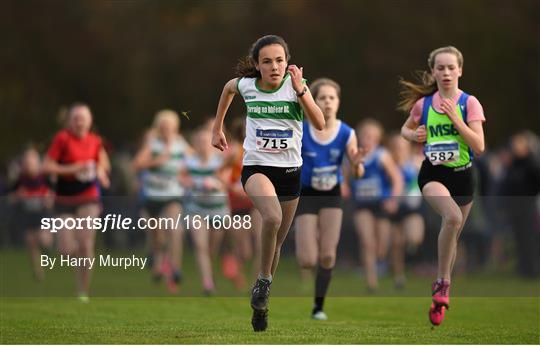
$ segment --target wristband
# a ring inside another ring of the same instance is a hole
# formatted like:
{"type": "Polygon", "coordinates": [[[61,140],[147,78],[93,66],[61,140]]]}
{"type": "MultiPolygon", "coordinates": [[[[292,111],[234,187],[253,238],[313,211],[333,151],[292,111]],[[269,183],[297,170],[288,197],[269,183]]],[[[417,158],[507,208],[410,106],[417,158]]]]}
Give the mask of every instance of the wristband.
{"type": "Polygon", "coordinates": [[[308,90],[307,86],[304,85],[303,91],[299,93],[296,94],[297,98],[298,96],[299,98],[304,96],[308,90]]]}

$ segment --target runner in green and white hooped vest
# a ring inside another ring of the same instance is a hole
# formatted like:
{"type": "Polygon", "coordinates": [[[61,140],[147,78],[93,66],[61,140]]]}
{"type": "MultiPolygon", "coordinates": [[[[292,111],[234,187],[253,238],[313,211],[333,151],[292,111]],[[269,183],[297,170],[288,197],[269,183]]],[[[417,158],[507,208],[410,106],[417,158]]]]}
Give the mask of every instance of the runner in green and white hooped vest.
{"type": "Polygon", "coordinates": [[[270,35],[260,38],[252,45],[249,56],[239,62],[237,69],[238,77],[227,82],[220,98],[213,129],[212,145],[223,151],[227,148],[227,143],[223,130],[223,122],[227,111],[235,95],[239,94],[244,100],[247,110],[246,138],[244,142],[244,154],[242,176],[242,183],[246,192],[262,216],[262,239],[261,270],[252,290],[251,305],[253,310],[252,325],[254,331],[263,331],[267,329],[268,301],[271,282],[279,260],[280,249],[290,227],[297,207],[300,188],[302,121],[305,114],[316,129],[323,129],[325,120],[321,111],[314,101],[303,79],[303,70],[295,65],[288,65],[290,56],[287,44],[280,36],[270,35]]]}
{"type": "Polygon", "coordinates": [[[424,198],[443,219],[438,241],[438,277],[432,285],[432,303],[429,310],[430,321],[434,325],[441,325],[450,303],[449,294],[451,273],[455,262],[458,238],[472,206],[474,187],[474,178],[472,170],[473,154],[481,154],[484,150],[484,136],[482,123],[485,119],[482,107],[476,98],[465,93],[458,88],[458,81],[462,74],[463,57],[460,51],[454,47],[448,46],[431,51],[427,62],[432,73],[424,73],[421,85],[402,80],[402,100],[398,108],[410,114],[401,131],[404,138],[424,144],[424,152],[426,157],[419,172],[418,182],[424,198]]]}
{"type": "MultiPolygon", "coordinates": [[[[140,193],[142,200],[144,215],[151,218],[170,217],[174,219],[183,211],[182,205],[185,193],[185,189],[182,182],[181,173],[185,165],[185,158],[192,150],[187,142],[180,133],[180,120],[176,112],[169,110],[162,110],[156,114],[153,125],[147,136],[145,143],[134,159],[134,167],[140,173],[141,187],[140,193]]],[[[177,292],[181,279],[181,271],[180,267],[182,240],[182,228],[179,224],[179,229],[171,230],[160,229],[156,230],[148,230],[152,252],[152,273],[156,281],[160,282],[161,276],[166,279],[168,289],[173,293],[177,292]]]]}
{"type": "Polygon", "coordinates": [[[193,133],[192,142],[195,152],[186,158],[186,170],[189,177],[189,185],[190,189],[189,198],[186,208],[186,214],[189,215],[190,224],[188,228],[195,250],[197,262],[201,276],[204,294],[209,295],[213,294],[215,287],[213,276],[211,251],[218,251],[225,231],[221,226],[225,221],[225,217],[230,215],[224,172],[224,158],[222,153],[215,151],[211,144],[211,130],[202,127],[193,133]]]}

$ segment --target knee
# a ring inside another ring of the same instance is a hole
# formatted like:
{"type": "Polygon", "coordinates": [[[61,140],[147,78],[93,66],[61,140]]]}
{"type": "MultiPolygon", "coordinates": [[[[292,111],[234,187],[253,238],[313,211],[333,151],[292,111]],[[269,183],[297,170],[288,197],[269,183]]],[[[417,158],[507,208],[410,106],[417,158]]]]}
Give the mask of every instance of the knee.
{"type": "Polygon", "coordinates": [[[311,269],[315,268],[316,264],[316,257],[314,256],[299,256],[298,258],[298,262],[301,268],[304,269],[311,269]]]}
{"type": "Polygon", "coordinates": [[[80,246],[79,244],[78,252],[80,256],[86,257],[90,257],[92,256],[94,252],[94,245],[88,242],[81,242],[80,246]]]}
{"type": "Polygon", "coordinates": [[[361,248],[362,252],[369,253],[374,253],[376,250],[376,245],[374,241],[364,241],[363,243],[362,241],[361,248]]]}
{"type": "Polygon", "coordinates": [[[462,214],[459,212],[454,212],[447,215],[445,215],[444,220],[445,224],[450,228],[454,230],[458,231],[461,227],[463,220],[462,214]]]}
{"type": "Polygon", "coordinates": [[[361,255],[365,260],[374,260],[377,256],[377,249],[375,245],[373,244],[374,245],[365,246],[362,248],[361,255]]]}
{"type": "Polygon", "coordinates": [[[316,266],[316,265],[315,261],[306,261],[304,262],[299,262],[299,264],[302,269],[309,270],[313,270],[316,266]]]}
{"type": "Polygon", "coordinates": [[[25,241],[27,245],[27,246],[32,247],[37,245],[37,242],[33,233],[31,232],[26,232],[25,236],[24,237],[25,241]]]}
{"type": "Polygon", "coordinates": [[[253,257],[252,253],[250,249],[243,249],[238,252],[238,258],[243,262],[247,261],[253,257]]]}
{"type": "Polygon", "coordinates": [[[282,220],[282,216],[280,213],[274,212],[268,212],[267,214],[262,216],[263,226],[265,229],[278,230],[281,224],[282,220]]]}
{"type": "Polygon", "coordinates": [[[208,244],[206,244],[200,243],[202,244],[197,244],[196,249],[200,254],[206,254],[210,252],[208,244]]]}
{"type": "Polygon", "coordinates": [[[411,235],[408,241],[411,245],[418,246],[422,243],[423,239],[423,234],[419,232],[418,233],[411,235]]]}
{"type": "Polygon", "coordinates": [[[329,269],[334,267],[335,265],[335,261],[336,259],[335,254],[322,254],[319,260],[320,266],[326,269],[329,269]]]}
{"type": "Polygon", "coordinates": [[[74,255],[76,251],[75,245],[71,243],[64,242],[60,242],[58,245],[58,252],[62,255],[66,256],[67,255],[74,255]]]}
{"type": "Polygon", "coordinates": [[[72,253],[68,247],[64,246],[58,246],[58,253],[59,251],[60,255],[62,255],[66,256],[67,255],[71,255],[72,253]]]}

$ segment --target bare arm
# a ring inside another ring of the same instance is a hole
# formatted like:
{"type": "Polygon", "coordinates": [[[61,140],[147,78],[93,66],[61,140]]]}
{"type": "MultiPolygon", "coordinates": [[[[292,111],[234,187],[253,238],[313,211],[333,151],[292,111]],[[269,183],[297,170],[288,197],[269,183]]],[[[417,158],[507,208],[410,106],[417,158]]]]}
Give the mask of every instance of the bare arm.
{"type": "Polygon", "coordinates": [[[170,155],[167,149],[160,155],[154,158],[152,156],[151,149],[149,143],[145,143],[143,147],[136,155],[133,161],[133,167],[136,171],[140,171],[146,169],[162,165],[165,162],[169,159],[170,155]]]}
{"type": "Polygon", "coordinates": [[[480,155],[485,151],[484,136],[483,129],[481,121],[473,121],[467,124],[463,120],[456,112],[456,106],[454,102],[449,99],[444,99],[441,105],[441,109],[445,112],[452,122],[454,126],[459,133],[468,145],[473,151],[475,155],[480,155]]]}
{"type": "Polygon", "coordinates": [[[381,162],[384,169],[390,180],[392,188],[392,196],[395,197],[400,196],[404,185],[403,178],[400,172],[398,167],[392,158],[388,153],[384,153],[381,158],[381,162]]]}
{"type": "Polygon", "coordinates": [[[458,128],[458,130],[464,139],[474,152],[477,156],[482,154],[485,150],[485,144],[484,139],[483,126],[481,121],[472,121],[464,128],[462,133],[458,128]]]}
{"type": "Polygon", "coordinates": [[[365,169],[363,165],[363,161],[365,154],[364,149],[358,147],[356,135],[353,131],[352,136],[347,145],[346,152],[348,160],[350,163],[350,167],[353,177],[358,178],[362,177],[365,173],[365,169]]]}
{"type": "Polygon", "coordinates": [[[341,166],[343,167],[342,173],[343,171],[343,181],[341,185],[341,195],[346,199],[350,198],[351,196],[351,188],[350,184],[351,172],[351,165],[344,162],[345,163],[341,166]]]}
{"type": "Polygon", "coordinates": [[[107,153],[104,148],[101,148],[99,154],[97,167],[107,173],[111,173],[111,165],[109,157],[107,153]]]}
{"type": "Polygon", "coordinates": [[[414,120],[412,116],[409,116],[404,124],[401,129],[401,135],[407,140],[415,142],[422,143],[426,141],[426,130],[424,125],[420,126],[414,120]]]}
{"type": "Polygon", "coordinates": [[[48,156],[45,156],[42,169],[45,174],[62,175],[60,176],[67,175],[72,175],[77,173],[84,169],[84,164],[80,163],[64,164],[60,164],[48,156]]]}
{"type": "Polygon", "coordinates": [[[291,65],[287,68],[291,76],[293,87],[296,93],[299,94],[303,92],[305,87],[306,91],[304,95],[297,98],[310,122],[317,130],[321,130],[325,128],[325,123],[324,116],[322,112],[315,102],[307,86],[303,83],[302,76],[303,70],[295,65],[291,65]]]}
{"type": "Polygon", "coordinates": [[[107,153],[104,148],[101,148],[99,153],[98,160],[96,167],[96,174],[99,181],[102,187],[106,188],[110,188],[110,180],[108,176],[111,170],[111,166],[109,158],[107,153]]]}
{"type": "Polygon", "coordinates": [[[229,81],[225,84],[224,88],[220,97],[216,113],[216,117],[214,122],[212,140],[212,145],[223,152],[228,146],[225,136],[223,132],[223,125],[227,110],[232,102],[237,91],[236,85],[238,81],[238,78],[234,78],[229,81]]]}
{"type": "Polygon", "coordinates": [[[238,150],[238,146],[240,146],[240,144],[232,144],[234,145],[230,147],[230,150],[226,154],[224,158],[222,166],[221,165],[220,170],[222,170],[230,168],[236,163],[240,156],[240,150],[238,150]]]}

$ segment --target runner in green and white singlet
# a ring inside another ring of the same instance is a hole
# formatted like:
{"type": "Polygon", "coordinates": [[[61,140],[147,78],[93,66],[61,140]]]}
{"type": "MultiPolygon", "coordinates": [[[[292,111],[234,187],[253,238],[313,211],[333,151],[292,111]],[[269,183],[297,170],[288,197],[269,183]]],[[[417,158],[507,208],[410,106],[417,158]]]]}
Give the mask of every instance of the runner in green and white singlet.
{"type": "Polygon", "coordinates": [[[195,226],[195,220],[188,228],[195,250],[197,262],[201,276],[203,286],[203,290],[206,295],[213,295],[215,288],[212,265],[212,249],[218,249],[225,231],[221,229],[211,229],[217,225],[222,225],[225,217],[229,216],[228,197],[222,169],[224,160],[222,153],[215,151],[211,144],[211,131],[202,127],[193,133],[192,142],[195,152],[186,159],[186,169],[189,176],[190,197],[186,208],[190,221],[199,216],[200,226],[195,226]]]}
{"type": "Polygon", "coordinates": [[[316,129],[322,129],[325,123],[323,115],[310,93],[303,78],[303,70],[295,65],[287,66],[290,56],[287,43],[279,36],[269,35],[260,38],[252,45],[249,56],[239,63],[236,70],[239,78],[235,78],[226,83],[219,102],[213,129],[212,145],[223,151],[227,148],[227,143],[223,130],[223,122],[227,111],[235,95],[240,94],[246,103],[247,113],[246,138],[244,142],[244,156],[242,174],[242,183],[247,194],[263,218],[261,266],[259,276],[252,290],[251,305],[253,310],[252,323],[254,331],[263,331],[267,329],[268,301],[271,282],[279,261],[280,249],[292,222],[298,202],[300,186],[302,122],[304,113],[316,129]]]}
{"type": "MultiPolygon", "coordinates": [[[[141,195],[146,216],[155,217],[167,217],[176,218],[182,211],[182,204],[185,192],[180,174],[185,165],[185,157],[193,151],[180,133],[180,120],[177,114],[171,110],[162,110],[156,114],[152,128],[145,143],[134,159],[134,168],[141,174],[141,195]]],[[[152,250],[152,273],[157,282],[163,277],[167,280],[168,290],[175,294],[178,290],[181,279],[181,268],[182,228],[171,230],[160,229],[148,231],[152,250]]]]}
{"type": "Polygon", "coordinates": [[[185,193],[184,188],[178,179],[178,172],[185,167],[185,153],[189,146],[187,142],[181,137],[173,139],[170,143],[166,143],[158,137],[152,137],[149,143],[152,158],[160,157],[167,151],[170,158],[158,166],[150,167],[143,173],[141,181],[141,192],[142,196],[145,201],[159,202],[163,205],[172,200],[180,201],[185,193]]]}
{"type": "Polygon", "coordinates": [[[260,89],[257,85],[257,78],[238,78],[237,85],[238,92],[244,99],[247,111],[246,128],[246,137],[244,141],[244,155],[243,166],[259,165],[277,167],[298,167],[302,165],[301,150],[303,111],[293,87],[290,74],[287,73],[277,89],[269,91],[260,89]]]}

